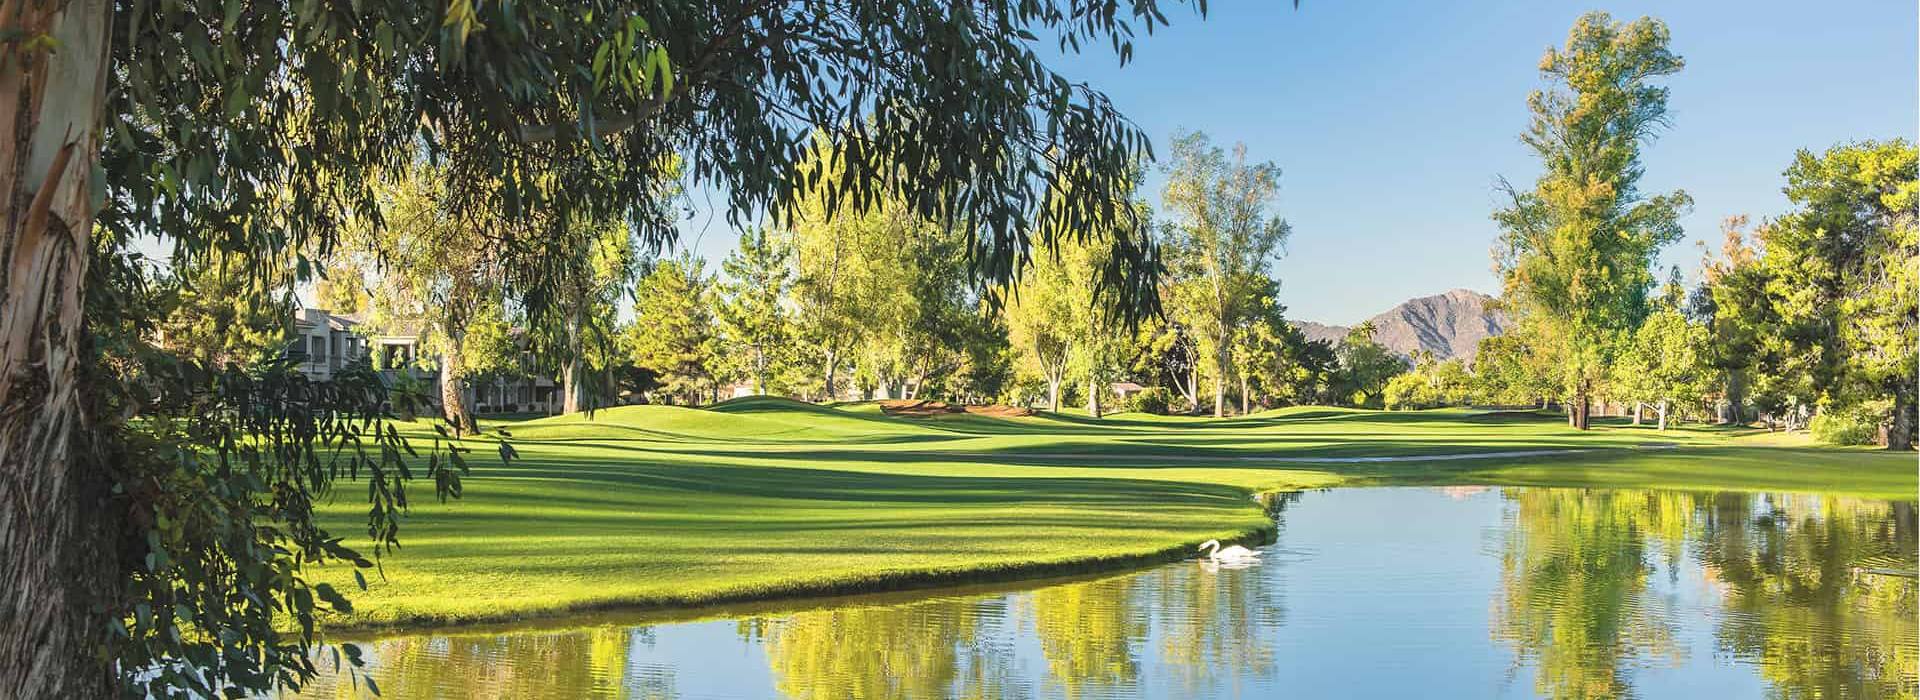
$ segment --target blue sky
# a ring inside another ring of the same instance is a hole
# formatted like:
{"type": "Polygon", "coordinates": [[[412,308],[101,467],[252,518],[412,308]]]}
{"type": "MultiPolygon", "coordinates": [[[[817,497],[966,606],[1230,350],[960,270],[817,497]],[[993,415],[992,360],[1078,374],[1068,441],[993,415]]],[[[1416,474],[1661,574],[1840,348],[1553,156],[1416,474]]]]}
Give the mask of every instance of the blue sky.
{"type": "MultiPolygon", "coordinates": [[[[1694,241],[1718,242],[1719,223],[1727,214],[1776,215],[1785,209],[1781,173],[1797,149],[1866,138],[1914,137],[1916,126],[1916,3],[1908,0],[1613,2],[1355,2],[1215,0],[1204,22],[1185,12],[1171,12],[1173,27],[1136,41],[1134,61],[1122,70],[1109,52],[1065,57],[1055,64],[1063,73],[1101,88],[1161,146],[1176,129],[1205,131],[1222,144],[1246,142],[1251,158],[1277,162],[1284,170],[1278,210],[1295,228],[1286,256],[1275,267],[1292,318],[1338,323],[1358,321],[1406,299],[1459,287],[1498,292],[1489,257],[1495,176],[1530,185],[1538,168],[1517,138],[1528,120],[1524,98],[1541,84],[1536,63],[1547,46],[1560,44],[1577,15],[1595,8],[1625,19],[1651,14],[1666,20],[1687,68],[1669,81],[1672,127],[1645,154],[1647,192],[1684,188],[1696,199],[1684,241],[1666,250],[1665,259],[1692,275],[1700,257],[1694,241]]],[[[700,233],[704,215],[689,224],[687,244],[716,262],[736,239],[718,216],[700,233]]],[[[1143,194],[1157,201],[1161,181],[1155,177],[1143,194]]]]}

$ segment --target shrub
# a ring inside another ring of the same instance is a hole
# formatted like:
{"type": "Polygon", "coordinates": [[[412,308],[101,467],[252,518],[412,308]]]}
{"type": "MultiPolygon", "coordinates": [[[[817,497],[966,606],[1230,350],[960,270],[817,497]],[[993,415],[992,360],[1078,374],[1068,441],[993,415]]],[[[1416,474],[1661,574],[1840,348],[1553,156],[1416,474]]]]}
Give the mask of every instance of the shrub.
{"type": "Polygon", "coordinates": [[[1061,384],[1059,390],[1060,405],[1064,407],[1085,406],[1087,402],[1087,394],[1084,388],[1084,382],[1074,381],[1066,381],[1061,384]]]}
{"type": "Polygon", "coordinates": [[[1171,391],[1163,387],[1149,387],[1131,396],[1128,402],[1128,407],[1131,411],[1162,415],[1167,415],[1173,402],[1171,391]]]}
{"type": "Polygon", "coordinates": [[[1426,402],[1427,384],[1425,377],[1417,373],[1410,373],[1399,374],[1391,378],[1382,392],[1384,406],[1390,410],[1416,409],[1425,407],[1426,402]]]}
{"type": "Polygon", "coordinates": [[[1808,426],[1810,432],[1815,439],[1838,445],[1864,445],[1873,444],[1877,441],[1880,416],[1869,407],[1861,406],[1838,407],[1824,406],[1822,410],[1813,417],[1808,426]]]}

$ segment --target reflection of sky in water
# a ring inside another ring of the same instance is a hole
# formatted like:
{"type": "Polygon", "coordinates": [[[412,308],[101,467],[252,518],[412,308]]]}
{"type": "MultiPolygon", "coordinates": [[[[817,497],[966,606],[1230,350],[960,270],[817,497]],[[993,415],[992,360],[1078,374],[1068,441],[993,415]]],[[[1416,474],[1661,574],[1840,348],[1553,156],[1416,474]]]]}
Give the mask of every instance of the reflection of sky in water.
{"type": "MultiPolygon", "coordinates": [[[[626,623],[595,620],[586,628],[392,638],[366,644],[386,697],[872,698],[911,697],[1523,697],[1631,692],[1642,697],[1757,697],[1780,691],[1875,695],[1898,682],[1872,672],[1915,674],[1914,578],[1873,577],[1871,586],[1856,585],[1848,569],[1864,557],[1913,568],[1914,508],[1841,499],[1569,490],[1393,488],[1313,492],[1284,505],[1279,539],[1253,569],[1209,571],[1189,562],[1139,572],[1023,590],[848,598],[823,607],[694,622],[626,623]]],[[[352,696],[351,689],[324,682],[314,696],[352,696]]]]}

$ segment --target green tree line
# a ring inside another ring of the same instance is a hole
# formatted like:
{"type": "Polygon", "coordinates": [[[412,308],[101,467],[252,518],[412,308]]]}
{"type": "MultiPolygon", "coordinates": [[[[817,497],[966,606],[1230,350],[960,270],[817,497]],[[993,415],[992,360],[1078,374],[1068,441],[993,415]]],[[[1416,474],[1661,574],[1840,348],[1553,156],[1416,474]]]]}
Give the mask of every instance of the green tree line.
{"type": "Polygon", "coordinates": [[[1271,267],[1291,229],[1274,211],[1280,172],[1273,163],[1248,163],[1243,147],[1225,150],[1200,133],[1175,137],[1158,210],[1133,190],[1130,216],[1116,219],[1116,228],[1086,230],[1036,252],[1015,285],[981,285],[973,274],[963,234],[915,214],[903,203],[884,200],[860,216],[829,216],[825,197],[838,177],[836,153],[820,150],[800,167],[828,184],[821,196],[802,200],[786,224],[749,227],[716,273],[686,252],[658,261],[634,286],[634,312],[620,338],[619,358],[640,381],[622,387],[624,400],[702,403],[727,398],[729,387],[814,401],[884,398],[1037,405],[1058,411],[1065,404],[1083,404],[1094,417],[1115,410],[1243,412],[1291,404],[1379,404],[1387,379],[1404,368],[1405,361],[1373,340],[1371,325],[1338,342],[1310,341],[1286,319],[1271,267]],[[1152,240],[1163,259],[1157,290],[1164,313],[1132,320],[1096,280],[1117,254],[1115,240],[1152,240]],[[1121,406],[1112,385],[1130,381],[1148,386],[1143,398],[1121,406]]]}

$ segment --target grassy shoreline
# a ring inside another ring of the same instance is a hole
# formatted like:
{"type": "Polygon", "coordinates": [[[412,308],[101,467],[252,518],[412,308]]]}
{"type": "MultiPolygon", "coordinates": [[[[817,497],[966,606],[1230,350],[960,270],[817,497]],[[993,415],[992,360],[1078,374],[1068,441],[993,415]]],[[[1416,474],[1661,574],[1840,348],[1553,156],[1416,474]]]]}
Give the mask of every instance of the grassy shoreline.
{"type": "MultiPolygon", "coordinates": [[[[554,609],[532,609],[523,612],[461,618],[431,616],[374,623],[353,618],[328,624],[327,631],[335,635],[378,636],[382,634],[512,626],[600,613],[662,613],[685,612],[690,620],[713,616],[700,614],[746,604],[823,600],[845,596],[902,593],[928,590],[1018,584],[1023,588],[1034,582],[1109,575],[1180,561],[1194,557],[1195,546],[1181,545],[1150,552],[1110,555],[1045,562],[1025,562],[1001,566],[987,565],[954,569],[891,572],[880,576],[801,582],[755,590],[725,591],[655,598],[614,599],[582,603],[554,609]]],[[[1258,545],[1272,540],[1275,528],[1270,524],[1234,535],[1217,535],[1206,537],[1230,544],[1258,545]]]]}
{"type": "MultiPolygon", "coordinates": [[[[1098,423],[1077,417],[894,419],[864,406],[825,408],[774,400],[750,400],[706,410],[638,407],[508,424],[523,459],[508,468],[482,456],[462,501],[416,505],[372,590],[352,593],[357,612],[328,620],[330,633],[349,634],[538,620],[596,611],[694,608],[753,601],[893,591],[1115,571],[1185,558],[1204,539],[1255,541],[1271,536],[1273,526],[1252,494],[1329,487],[1476,485],[1815,492],[1845,497],[1912,500],[1917,486],[1914,456],[1777,443],[1780,438],[1704,428],[1658,432],[1616,424],[1579,434],[1550,418],[1503,415],[1495,419],[1459,411],[1405,413],[1296,409],[1222,421],[1124,415],[1098,423]],[[1430,462],[1262,462],[1263,455],[1300,459],[1435,455],[1578,448],[1586,453],[1430,462]],[[1674,443],[1670,450],[1629,449],[1650,442],[1674,443]]],[[[336,534],[353,534],[360,506],[344,498],[323,511],[336,534]]],[[[331,566],[315,575],[353,592],[350,572],[331,566]]]]}

